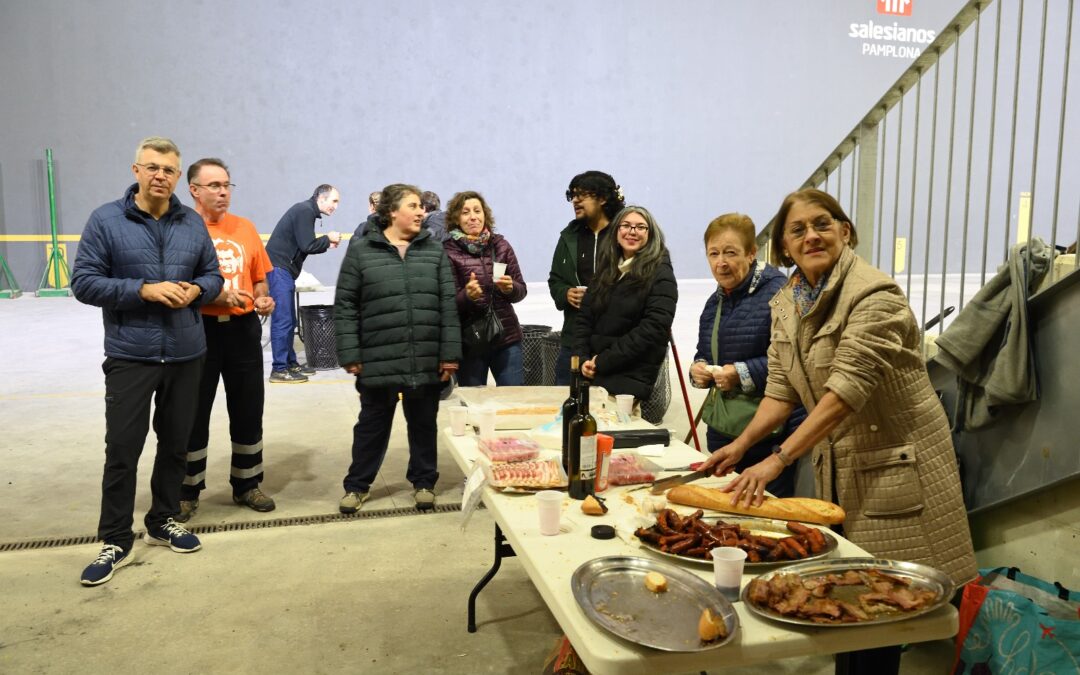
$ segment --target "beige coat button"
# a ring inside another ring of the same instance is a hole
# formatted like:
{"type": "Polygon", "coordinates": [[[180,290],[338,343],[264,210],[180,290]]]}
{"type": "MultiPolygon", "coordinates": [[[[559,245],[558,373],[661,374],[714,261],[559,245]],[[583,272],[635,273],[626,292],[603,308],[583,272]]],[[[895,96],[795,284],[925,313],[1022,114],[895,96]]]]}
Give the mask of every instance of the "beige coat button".
{"type": "Polygon", "coordinates": [[[876,431],[878,430],[878,426],[874,424],[871,424],[870,426],[870,430],[872,431],[876,431]]]}

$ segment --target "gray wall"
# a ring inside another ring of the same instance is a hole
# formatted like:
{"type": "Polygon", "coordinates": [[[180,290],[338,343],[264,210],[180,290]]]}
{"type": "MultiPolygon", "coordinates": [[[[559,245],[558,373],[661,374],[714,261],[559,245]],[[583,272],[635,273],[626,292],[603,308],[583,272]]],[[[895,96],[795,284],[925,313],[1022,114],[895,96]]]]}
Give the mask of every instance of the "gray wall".
{"type": "MultiPolygon", "coordinates": [[[[49,232],[43,149],[55,150],[60,233],[79,234],[91,209],[119,196],[130,181],[133,146],[143,135],[162,134],[177,140],[187,162],[212,154],[229,162],[237,188],[232,208],[269,234],[281,213],[323,181],[337,184],[343,193],[342,207],[324,226],[350,233],[366,214],[366,194],[390,182],[410,181],[448,198],[459,189],[479,189],[491,202],[500,228],[516,248],[528,280],[545,280],[557,233],[573,215],[562,195],[571,176],[585,169],[606,169],[622,184],[629,201],[651,208],[668,235],[678,277],[708,277],[699,239],[707,220],[726,211],[744,211],[764,226],[783,195],[802,181],[911,60],[861,55],[862,41],[848,37],[849,24],[866,21],[938,29],[964,4],[959,0],[918,0],[912,18],[880,17],[872,0],[757,0],[579,2],[471,0],[453,3],[430,0],[309,3],[294,0],[166,3],[123,1],[4,0],[0,5],[0,121],[0,234],[43,234],[49,232]]],[[[35,289],[44,268],[44,244],[8,243],[0,247],[26,291],[35,289]]],[[[343,249],[310,259],[307,268],[326,283],[334,283],[343,249]]]]}

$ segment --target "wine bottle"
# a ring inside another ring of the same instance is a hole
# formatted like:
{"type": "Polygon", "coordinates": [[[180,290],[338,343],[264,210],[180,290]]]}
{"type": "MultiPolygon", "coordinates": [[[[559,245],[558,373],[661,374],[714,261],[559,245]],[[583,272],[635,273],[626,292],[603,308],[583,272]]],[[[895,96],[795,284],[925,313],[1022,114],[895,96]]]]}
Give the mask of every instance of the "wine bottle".
{"type": "Polygon", "coordinates": [[[571,422],[568,434],[569,438],[569,494],[571,498],[581,500],[594,492],[594,487],[597,453],[597,427],[596,420],[589,412],[589,381],[582,378],[580,385],[580,400],[578,413],[571,422]]]}
{"type": "Polygon", "coordinates": [[[570,371],[571,379],[569,396],[562,405],[562,461],[563,468],[569,475],[569,425],[578,412],[579,402],[579,362],[580,356],[571,356],[570,371]]]}

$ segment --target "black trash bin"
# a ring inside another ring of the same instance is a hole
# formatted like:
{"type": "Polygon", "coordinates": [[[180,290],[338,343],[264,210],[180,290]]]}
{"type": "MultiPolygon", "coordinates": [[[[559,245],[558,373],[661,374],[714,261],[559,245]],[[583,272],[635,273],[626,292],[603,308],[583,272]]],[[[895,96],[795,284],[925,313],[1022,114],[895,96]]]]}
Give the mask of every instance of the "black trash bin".
{"type": "Polygon", "coordinates": [[[336,337],[332,305],[306,305],[300,307],[300,312],[303,329],[302,340],[305,346],[306,360],[308,365],[318,370],[331,370],[339,366],[336,354],[336,337]]]}
{"type": "Polygon", "coordinates": [[[551,330],[551,326],[539,325],[522,325],[523,379],[525,386],[540,386],[544,384],[543,373],[543,339],[551,330]]]}
{"type": "Polygon", "coordinates": [[[547,386],[552,386],[556,384],[555,366],[561,346],[561,331],[552,331],[545,335],[542,340],[543,350],[543,378],[542,385],[547,386]]]}
{"type": "Polygon", "coordinates": [[[652,391],[651,395],[648,399],[641,402],[641,415],[644,420],[654,424],[661,424],[671,403],[672,393],[669,371],[670,359],[666,357],[662,364],[652,391]]]}

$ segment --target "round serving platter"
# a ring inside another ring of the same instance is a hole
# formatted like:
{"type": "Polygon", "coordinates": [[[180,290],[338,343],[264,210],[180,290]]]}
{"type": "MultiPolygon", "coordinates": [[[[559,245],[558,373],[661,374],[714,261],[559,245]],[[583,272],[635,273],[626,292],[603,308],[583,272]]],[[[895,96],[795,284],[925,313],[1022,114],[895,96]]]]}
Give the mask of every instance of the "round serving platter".
{"type": "MultiPolygon", "coordinates": [[[[786,526],[786,521],[756,518],[723,517],[718,520],[743,527],[758,535],[783,537],[795,535],[786,526]]],[[[826,541],[826,547],[820,552],[795,561],[787,560],[754,562],[746,561],[745,569],[752,571],[756,570],[771,569],[779,565],[789,565],[826,558],[838,548],[838,541],[826,528],[817,528],[823,534],[826,541]]],[[[684,563],[712,567],[712,560],[661,551],[654,544],[638,539],[641,546],[653,554],[684,563]]],[[[712,519],[704,519],[711,524],[716,522],[712,519]]],[[[815,526],[806,524],[807,528],[815,526]]]]}
{"type": "Polygon", "coordinates": [[[670,652],[696,652],[717,648],[732,640],[739,628],[738,617],[731,603],[714,586],[691,572],[662,561],[630,556],[613,556],[594,559],[583,564],[574,572],[571,581],[573,595],[585,614],[596,624],[619,637],[643,646],[670,652]],[[706,607],[722,618],[727,628],[727,637],[714,642],[702,643],[698,636],[698,622],[706,607]],[[668,591],[661,593],[650,592],[645,586],[645,574],[656,571],[667,579],[668,591]]]}
{"type": "Polygon", "coordinates": [[[827,628],[874,625],[902,621],[934,611],[949,602],[955,590],[955,584],[945,573],[932,567],[912,562],[870,558],[838,558],[830,560],[794,563],[779,569],[759,575],[757,579],[767,581],[777,574],[794,574],[802,579],[831,574],[841,575],[848,571],[861,571],[876,570],[887,575],[907,580],[911,586],[934,592],[934,599],[921,608],[873,615],[870,620],[845,623],[823,623],[800,617],[787,616],[767,607],[760,607],[749,600],[750,583],[743,588],[741,598],[748,610],[764,618],[789,624],[827,628]]]}

